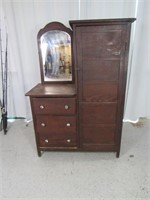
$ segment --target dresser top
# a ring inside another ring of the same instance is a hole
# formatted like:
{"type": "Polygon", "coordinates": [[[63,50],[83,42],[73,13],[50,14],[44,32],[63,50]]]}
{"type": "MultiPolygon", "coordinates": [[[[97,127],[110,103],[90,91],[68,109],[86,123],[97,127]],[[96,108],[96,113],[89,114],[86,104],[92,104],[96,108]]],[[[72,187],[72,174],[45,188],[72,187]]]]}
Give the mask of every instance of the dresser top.
{"type": "Polygon", "coordinates": [[[53,84],[39,84],[37,85],[24,95],[27,95],[25,96],[38,97],[71,97],[76,95],[75,89],[75,85],[73,84],[63,84],[55,83],[53,84]]]}

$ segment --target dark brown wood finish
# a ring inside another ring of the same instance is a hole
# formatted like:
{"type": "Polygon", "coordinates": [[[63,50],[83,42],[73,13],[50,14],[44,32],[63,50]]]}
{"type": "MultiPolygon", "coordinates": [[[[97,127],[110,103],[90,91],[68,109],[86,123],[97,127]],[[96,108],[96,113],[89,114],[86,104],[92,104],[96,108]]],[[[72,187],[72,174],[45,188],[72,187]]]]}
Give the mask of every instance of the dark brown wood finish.
{"type": "Polygon", "coordinates": [[[78,105],[78,113],[80,142],[80,146],[84,149],[106,150],[115,151],[118,158],[120,151],[121,135],[123,114],[125,91],[125,85],[127,73],[127,65],[130,35],[131,24],[135,19],[113,19],[111,20],[95,20],[69,21],[73,29],[74,37],[74,52],[76,71],[76,81],[78,105]]]}
{"type": "Polygon", "coordinates": [[[35,133],[38,155],[41,156],[41,151],[45,151],[50,149],[54,149],[56,150],[69,148],[76,149],[78,144],[77,126],[76,111],[77,110],[76,105],[76,97],[75,86],[72,84],[58,84],[53,83],[49,84],[38,84],[25,95],[30,96],[31,105],[33,118],[35,133]]]}
{"type": "Polygon", "coordinates": [[[58,97],[60,98],[32,98],[33,106],[33,108],[36,114],[42,114],[59,115],[70,115],[75,114],[76,109],[75,102],[75,98],[62,98],[58,97]],[[67,110],[66,108],[67,105],[67,110]]]}
{"type": "Polygon", "coordinates": [[[38,84],[25,94],[27,95],[25,96],[38,97],[72,97],[76,95],[75,85],[73,84],[64,84],[60,83],[56,84],[55,83],[47,84],[39,84],[41,83],[38,84]]]}
{"type": "Polygon", "coordinates": [[[50,23],[38,32],[38,42],[40,65],[42,64],[40,49],[40,38],[42,34],[50,30],[61,30],[69,33],[73,40],[72,49],[73,71],[73,82],[69,83],[65,82],[61,83],[44,82],[42,67],[41,70],[41,76],[42,84],[38,84],[25,94],[30,97],[34,125],[36,142],[38,154],[40,157],[42,151],[62,150],[77,151],[97,151],[116,152],[116,156],[119,157],[121,140],[122,124],[124,105],[126,83],[129,47],[130,37],[131,23],[136,20],[133,18],[125,19],[79,20],[71,21],[70,22],[73,32],[62,24],[57,22],[50,23]]]}

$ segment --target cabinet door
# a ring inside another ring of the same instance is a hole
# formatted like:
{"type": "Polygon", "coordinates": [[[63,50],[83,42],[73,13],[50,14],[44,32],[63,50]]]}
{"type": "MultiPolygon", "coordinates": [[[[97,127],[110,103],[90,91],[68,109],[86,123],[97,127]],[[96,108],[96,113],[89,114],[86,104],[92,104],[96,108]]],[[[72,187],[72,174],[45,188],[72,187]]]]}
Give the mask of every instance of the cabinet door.
{"type": "Polygon", "coordinates": [[[125,89],[124,86],[126,74],[126,68],[125,64],[126,50],[125,52],[126,45],[127,25],[100,25],[95,26],[89,25],[91,26],[83,26],[76,27],[76,50],[77,54],[76,56],[77,60],[76,62],[78,87],[79,111],[80,130],[81,140],[81,148],[104,150],[110,150],[115,151],[118,139],[120,133],[118,132],[122,119],[123,108],[123,97],[125,89]]]}

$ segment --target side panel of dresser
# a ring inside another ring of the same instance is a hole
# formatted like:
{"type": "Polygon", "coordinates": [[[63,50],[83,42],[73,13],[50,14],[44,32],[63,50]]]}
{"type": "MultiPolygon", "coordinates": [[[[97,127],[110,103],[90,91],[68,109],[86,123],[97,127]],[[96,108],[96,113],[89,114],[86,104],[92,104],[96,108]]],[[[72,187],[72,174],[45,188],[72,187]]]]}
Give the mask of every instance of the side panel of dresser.
{"type": "Polygon", "coordinates": [[[32,110],[34,125],[36,141],[38,155],[41,156],[41,151],[54,150],[76,149],[77,148],[77,144],[76,119],[76,99],[67,97],[68,98],[50,98],[46,97],[46,98],[42,97],[38,98],[39,97],[30,97],[32,110]]]}

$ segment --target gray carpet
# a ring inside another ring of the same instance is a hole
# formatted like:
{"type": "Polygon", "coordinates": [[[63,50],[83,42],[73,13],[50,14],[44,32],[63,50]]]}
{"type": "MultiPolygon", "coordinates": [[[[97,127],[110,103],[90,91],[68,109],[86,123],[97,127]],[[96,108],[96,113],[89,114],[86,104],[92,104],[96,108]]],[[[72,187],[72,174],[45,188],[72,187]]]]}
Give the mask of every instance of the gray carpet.
{"type": "Polygon", "coordinates": [[[114,153],[107,153],[61,152],[45,152],[40,159],[37,155],[34,134],[32,121],[27,127],[23,120],[18,120],[12,123],[9,123],[9,130],[7,135],[3,135],[3,132],[0,132],[0,178],[1,182],[0,189],[0,199],[3,200],[149,200],[150,198],[150,121],[145,121],[137,125],[133,125],[129,123],[124,123],[120,158],[118,160],[114,153]]]}

